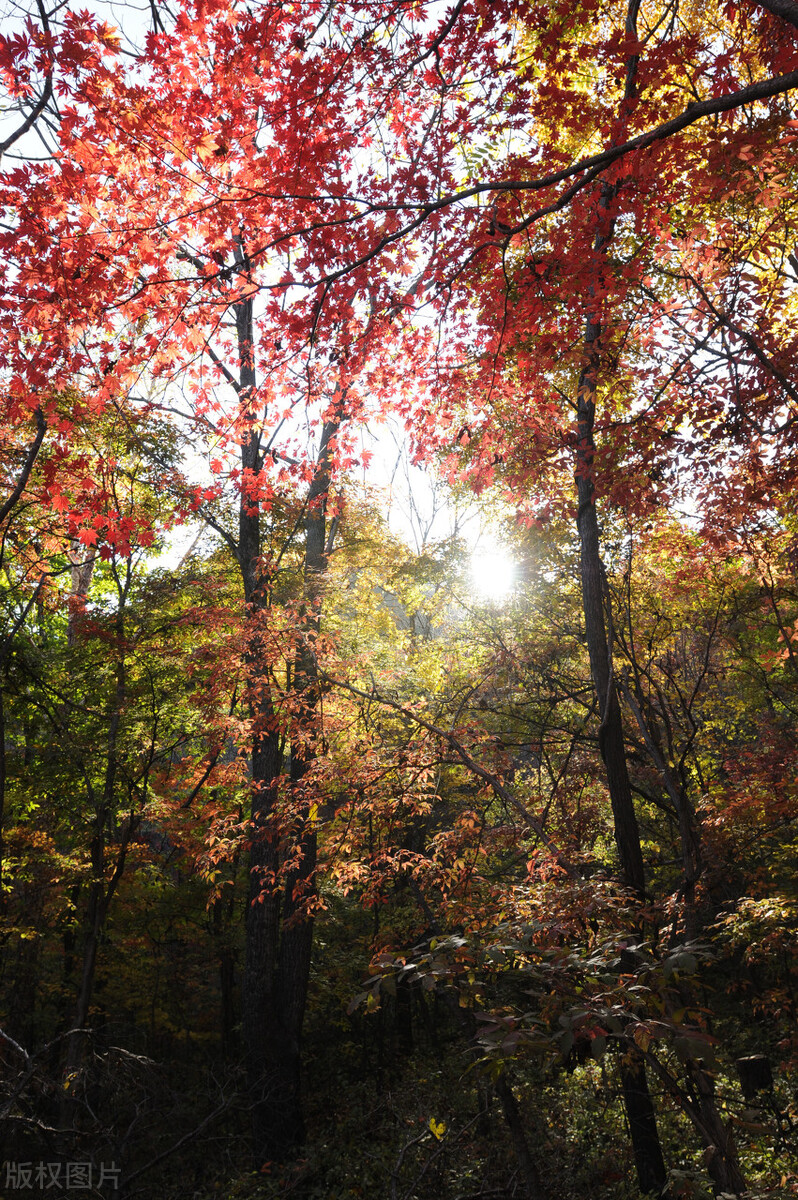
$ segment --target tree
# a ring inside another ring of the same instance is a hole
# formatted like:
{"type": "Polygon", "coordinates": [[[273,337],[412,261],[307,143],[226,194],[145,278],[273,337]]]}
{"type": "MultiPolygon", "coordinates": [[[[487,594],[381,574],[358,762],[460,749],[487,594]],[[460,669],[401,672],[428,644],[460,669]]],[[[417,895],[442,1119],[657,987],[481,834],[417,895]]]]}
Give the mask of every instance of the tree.
{"type": "MultiPolygon", "coordinates": [[[[277,810],[283,737],[291,737],[296,855],[287,859],[309,882],[314,858],[306,782],[317,710],[315,579],[327,551],[325,508],[331,477],[347,460],[345,427],[366,414],[365,396],[412,416],[419,453],[446,446],[453,466],[484,488],[497,479],[516,492],[527,520],[571,507],[569,475],[576,472],[584,618],[624,882],[641,897],[646,888],[614,670],[612,602],[602,569],[596,501],[642,513],[671,502],[680,456],[700,440],[710,451],[686,491],[704,486],[707,518],[733,513],[723,472],[737,455],[746,506],[762,504],[786,471],[793,426],[791,360],[778,339],[791,300],[783,279],[792,169],[785,97],[794,86],[796,7],[787,0],[726,12],[680,14],[652,5],[519,6],[458,1],[429,29],[417,4],[376,2],[345,7],[263,5],[256,13],[217,3],[183,8],[127,70],[112,29],[68,12],[61,30],[2,44],[6,75],[20,96],[32,64],[58,81],[65,101],[54,161],[17,167],[5,176],[3,201],[14,226],[5,236],[7,297],[1,328],[8,369],[7,426],[29,429],[33,412],[68,439],[71,418],[58,410],[70,388],[92,414],[174,410],[209,456],[210,477],[188,490],[183,508],[208,517],[237,559],[248,609],[254,820],[257,828],[277,810]],[[262,568],[262,519],[281,496],[306,490],[308,601],[295,633],[296,669],[281,712],[265,651],[271,577],[262,568]],[[753,215],[757,188],[747,167],[731,172],[727,120],[743,162],[760,159],[779,214],[765,229],[753,215]],[[728,421],[706,355],[731,376],[738,427],[728,421]],[[320,436],[315,454],[286,415],[303,411],[320,436]],[[225,476],[237,494],[237,532],[220,511],[225,476]],[[739,256],[738,211],[745,211],[751,237],[739,256]],[[436,342],[422,312],[433,313],[443,337],[436,342]],[[413,378],[422,380],[423,401],[414,407],[413,378]]],[[[253,1080],[266,1078],[258,1049],[279,928],[299,997],[310,922],[282,923],[276,893],[251,920],[250,1037],[253,1080]]],[[[301,1121],[292,1116],[293,1134],[257,1134],[259,1157],[300,1137],[301,1121]]],[[[276,882],[275,847],[264,838],[256,865],[276,882]]],[[[77,539],[96,528],[75,511],[77,539]]],[[[298,1045],[293,1016],[286,1044],[298,1045]]]]}

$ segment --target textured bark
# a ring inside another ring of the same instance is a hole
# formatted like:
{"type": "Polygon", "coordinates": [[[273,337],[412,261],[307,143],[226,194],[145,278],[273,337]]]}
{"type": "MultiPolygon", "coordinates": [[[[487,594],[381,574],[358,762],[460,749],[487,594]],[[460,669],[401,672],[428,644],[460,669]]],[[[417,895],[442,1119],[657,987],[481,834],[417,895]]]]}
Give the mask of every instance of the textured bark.
{"type": "Polygon", "coordinates": [[[772,14],[788,22],[798,29],[798,4],[793,0],[759,0],[760,6],[768,11],[772,14]]]}

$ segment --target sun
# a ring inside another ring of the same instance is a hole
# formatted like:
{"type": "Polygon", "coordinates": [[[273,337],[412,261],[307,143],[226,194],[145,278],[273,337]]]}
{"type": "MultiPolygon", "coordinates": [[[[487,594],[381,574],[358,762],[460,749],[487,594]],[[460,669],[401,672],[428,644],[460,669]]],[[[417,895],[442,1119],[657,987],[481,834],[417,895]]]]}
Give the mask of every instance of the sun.
{"type": "Polygon", "coordinates": [[[470,563],[470,574],[474,589],[481,599],[498,604],[506,600],[514,590],[517,580],[517,571],[515,561],[500,547],[480,547],[472,553],[470,563]]]}

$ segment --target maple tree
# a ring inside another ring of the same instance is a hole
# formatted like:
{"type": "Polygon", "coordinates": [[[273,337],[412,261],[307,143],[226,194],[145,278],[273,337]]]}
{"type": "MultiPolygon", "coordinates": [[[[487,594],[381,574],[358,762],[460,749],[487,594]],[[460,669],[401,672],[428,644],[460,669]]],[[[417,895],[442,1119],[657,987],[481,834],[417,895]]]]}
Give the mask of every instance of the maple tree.
{"type": "MultiPolygon", "coordinates": [[[[180,7],[130,60],[115,29],[77,11],[40,16],[0,45],[3,79],[22,116],[2,148],[9,151],[57,106],[54,155],[44,163],[14,160],[3,176],[3,439],[13,461],[0,514],[8,532],[33,503],[62,513],[79,577],[81,546],[112,562],[152,538],[156,514],[140,503],[127,509],[106,484],[108,446],[87,455],[79,440],[109,420],[140,430],[168,416],[194,458],[183,464],[156,443],[147,449],[171,508],[161,521],[204,520],[228,549],[239,575],[240,626],[228,662],[245,664],[243,729],[250,742],[249,896],[242,1015],[256,1158],[278,1160],[303,1140],[300,1043],[310,967],[324,773],[338,771],[322,719],[322,688],[341,685],[367,729],[371,688],[351,670],[320,671],[326,569],[343,513],[345,474],[361,459],[357,430],[391,408],[407,421],[418,452],[479,489],[499,488],[528,524],[548,527],[576,509],[582,618],[593,693],[573,688],[564,701],[571,733],[563,779],[589,725],[605,771],[621,881],[640,902],[650,898],[652,873],[640,827],[642,801],[676,819],[683,880],[656,881],[690,934],[698,930],[709,853],[699,800],[722,774],[693,721],[705,689],[730,673],[719,647],[722,618],[662,663],[655,619],[647,656],[638,643],[643,577],[623,591],[600,549],[613,520],[661,522],[660,558],[682,555],[682,530],[665,512],[689,505],[712,551],[760,555],[766,594],[788,666],[792,665],[792,612],[754,529],[771,518],[789,545],[794,452],[794,124],[798,6],[787,0],[722,8],[646,3],[548,6],[495,1],[262,4],[256,11],[216,0],[180,7]],[[681,679],[701,643],[704,666],[686,694],[681,679]]],[[[397,791],[355,820],[357,856],[371,861],[370,899],[398,885],[396,862],[413,853],[452,912],[501,903],[486,881],[458,894],[457,851],[474,833],[463,812],[425,846],[426,794],[443,751],[519,813],[507,756],[489,762],[490,726],[427,717],[406,697],[385,696],[386,707],[424,736],[391,735],[377,751],[364,734],[365,767],[351,790],[363,798],[386,769],[397,791]],[[388,838],[382,878],[374,860],[374,819],[388,838]],[[405,842],[392,841],[398,812],[405,842]]],[[[744,1187],[699,1062],[687,1060],[719,1190],[744,1187]]],[[[648,1123],[636,1158],[642,1187],[665,1185],[640,1056],[624,1085],[648,1123]]],[[[3,665],[44,586],[35,555],[18,573],[3,665]]],[[[224,732],[197,769],[192,790],[219,782],[224,732]]],[[[562,867],[569,857],[527,802],[519,811],[562,867]]],[[[777,774],[778,721],[756,769],[777,774]]],[[[598,796],[602,774],[595,760],[584,770],[598,796]]],[[[780,667],[766,672],[781,695],[780,667]]]]}

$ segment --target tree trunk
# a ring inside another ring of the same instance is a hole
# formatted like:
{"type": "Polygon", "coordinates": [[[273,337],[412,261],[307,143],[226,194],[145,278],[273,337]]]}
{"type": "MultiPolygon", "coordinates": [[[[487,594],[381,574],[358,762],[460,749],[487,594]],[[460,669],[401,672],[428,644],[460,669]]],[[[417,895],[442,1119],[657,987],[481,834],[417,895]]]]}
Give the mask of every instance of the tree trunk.
{"type": "Polygon", "coordinates": [[[212,934],[217,947],[220,993],[220,1026],[222,1050],[225,1055],[231,1055],[237,1047],[234,995],[235,973],[235,956],[233,948],[229,943],[227,925],[221,899],[217,897],[213,905],[212,934]]]}
{"type": "Polygon", "coordinates": [[[644,868],[638,827],[628,774],[621,716],[604,615],[604,602],[609,600],[600,553],[598,525],[592,476],[592,466],[595,447],[593,436],[598,353],[595,347],[600,333],[600,325],[591,318],[588,322],[585,340],[589,361],[580,378],[578,397],[577,491],[579,504],[577,522],[580,541],[580,569],[585,627],[592,676],[598,700],[600,717],[599,744],[605,767],[613,814],[614,829],[624,883],[643,899],[645,888],[644,868]]]}
{"type": "Polygon", "coordinates": [[[698,1113],[694,1123],[705,1146],[705,1162],[717,1195],[738,1195],[747,1191],[747,1184],[741,1172],[735,1144],[731,1131],[724,1124],[716,1105],[714,1080],[699,1062],[691,1062],[688,1066],[688,1075],[696,1094],[698,1113]]]}
{"type": "MultiPolygon", "coordinates": [[[[576,468],[578,506],[577,523],[580,542],[580,568],[585,626],[592,676],[597,695],[600,716],[599,745],[606,770],[613,814],[615,835],[625,884],[643,898],[645,886],[644,870],[637,822],[628,775],[620,708],[612,662],[611,602],[601,558],[593,472],[595,450],[594,433],[597,379],[600,366],[601,319],[597,308],[587,316],[584,340],[584,358],[577,391],[577,416],[578,436],[576,468]],[[604,613],[605,599],[610,626],[608,642],[604,613]]],[[[601,278],[606,259],[606,250],[614,235],[614,219],[610,211],[618,187],[604,182],[599,191],[599,218],[594,241],[595,283],[588,289],[591,299],[601,292],[601,278]]],[[[625,118],[631,102],[637,94],[638,54],[628,57],[621,116],[625,118]]],[[[637,38],[637,19],[640,0],[629,0],[625,25],[626,34],[637,38]]]]}
{"type": "MultiPolygon", "coordinates": [[[[580,568],[585,626],[591,670],[600,712],[599,744],[606,771],[623,882],[642,899],[645,894],[645,875],[638,827],[628,773],[621,714],[612,661],[612,628],[608,639],[605,612],[611,622],[611,601],[601,558],[592,469],[595,450],[594,432],[596,381],[600,362],[599,343],[601,328],[599,320],[591,314],[587,322],[585,337],[585,364],[580,376],[577,399],[578,439],[576,477],[579,506],[577,520],[580,543],[580,568]]],[[[621,1067],[623,1096],[641,1191],[662,1193],[667,1176],[644,1062],[632,1052],[633,1058],[621,1067]]],[[[597,255],[602,254],[611,234],[599,233],[596,240],[597,255]]],[[[609,189],[602,189],[602,206],[606,211],[612,198],[609,189]]]]}
{"type": "Polygon", "coordinates": [[[655,1056],[649,1053],[648,1057],[654,1071],[660,1076],[671,1095],[691,1122],[704,1148],[704,1162],[711,1178],[716,1195],[738,1196],[747,1192],[747,1184],[742,1174],[732,1132],[724,1123],[718,1109],[715,1097],[715,1085],[713,1077],[700,1060],[690,1060],[686,1065],[686,1085],[681,1083],[655,1056]]]}
{"type": "MultiPolygon", "coordinates": [[[[257,735],[252,754],[252,833],[249,898],[246,916],[246,949],[242,996],[242,1032],[248,1076],[254,1156],[257,1166],[284,1158],[302,1139],[304,1132],[298,1108],[298,1079],[290,1061],[286,1061],[288,1036],[282,1025],[277,983],[281,898],[277,886],[279,855],[276,833],[270,826],[282,763],[281,739],[272,715],[272,727],[257,735]]],[[[258,717],[264,721],[264,703],[258,717]]]]}
{"type": "MultiPolygon", "coordinates": [[[[90,848],[91,875],[83,938],[81,974],[73,1021],[73,1030],[67,1041],[65,1075],[67,1080],[81,1067],[85,1049],[85,1035],[95,983],[97,955],[111,903],[125,867],[128,848],[140,818],[131,812],[118,849],[111,877],[106,879],[107,855],[107,827],[115,812],[115,795],[118,767],[118,740],[123,708],[127,698],[127,682],[125,610],[131,579],[131,564],[126,563],[124,584],[117,577],[118,603],[115,626],[117,657],[114,694],[109,709],[109,723],[106,744],[106,757],[102,794],[94,798],[94,826],[90,848]]],[[[69,1093],[67,1089],[65,1114],[66,1119],[69,1103],[69,1093]]],[[[85,577],[87,588],[90,571],[85,577]]]]}
{"type": "MultiPolygon", "coordinates": [[[[246,493],[248,479],[256,485],[264,462],[253,410],[257,382],[255,369],[253,303],[248,297],[235,305],[239,360],[239,396],[245,428],[241,440],[242,490],[237,551],[251,633],[247,653],[251,712],[256,726],[251,759],[252,774],[250,880],[246,925],[246,947],[242,997],[242,1032],[248,1080],[255,1165],[286,1159],[303,1143],[305,1134],[300,1091],[300,1035],[306,995],[312,927],[302,935],[285,927],[288,916],[280,885],[281,862],[280,839],[285,832],[277,829],[273,821],[283,763],[283,741],[267,666],[263,664],[258,625],[270,605],[268,582],[260,576],[261,535],[257,496],[246,493]]],[[[246,255],[239,244],[235,254],[241,270],[246,271],[246,255]]]]}
{"type": "Polygon", "coordinates": [[[285,877],[277,986],[278,1006],[283,1034],[282,1068],[286,1082],[290,1079],[290,1102],[286,1088],[286,1109],[283,1119],[290,1127],[297,1146],[305,1139],[301,1100],[301,1040],[311,964],[317,842],[314,821],[319,805],[307,778],[318,753],[320,692],[315,645],[320,629],[323,578],[330,548],[326,536],[326,512],[329,493],[332,442],[339,428],[339,419],[324,423],[317,462],[307,499],[304,575],[305,594],[300,609],[292,677],[291,780],[293,807],[290,848],[294,860],[285,877]]]}
{"type": "Polygon", "coordinates": [[[683,868],[683,884],[681,889],[684,901],[685,930],[688,937],[696,937],[699,931],[698,915],[695,906],[697,883],[703,871],[703,858],[699,823],[686,786],[683,779],[678,779],[669,765],[661,747],[662,739],[656,718],[652,715],[643,717],[643,698],[638,681],[633,692],[626,676],[621,676],[621,689],[628,705],[634,716],[648,752],[661,777],[664,787],[677,815],[683,868]]]}
{"type": "Polygon", "coordinates": [[[627,1061],[621,1063],[622,1090],[640,1190],[645,1194],[661,1195],[667,1179],[667,1173],[663,1157],[652,1099],[649,1090],[645,1064],[638,1055],[625,1055],[627,1061]]]}
{"type": "MultiPolygon", "coordinates": [[[[316,753],[319,689],[314,643],[319,630],[320,586],[328,550],[325,539],[332,442],[340,421],[324,425],[319,455],[307,499],[305,565],[305,587],[292,674],[290,789],[294,808],[287,828],[275,828],[274,816],[283,761],[283,732],[279,727],[271,681],[260,651],[258,626],[270,604],[268,584],[260,575],[261,536],[257,499],[242,491],[237,552],[251,632],[247,654],[252,713],[256,727],[252,756],[250,883],[246,925],[246,951],[242,998],[242,1034],[247,1066],[255,1165],[288,1159],[305,1140],[301,1090],[301,1039],[310,970],[313,930],[312,898],[316,864],[316,839],[306,778],[316,753]]],[[[253,349],[254,328],[252,299],[244,299],[235,305],[239,359],[239,396],[245,427],[241,440],[242,478],[257,481],[263,465],[259,433],[252,415],[257,385],[253,349]]],[[[242,271],[247,269],[243,247],[237,246],[236,256],[242,271]]]]}
{"type": "MultiPolygon", "coordinates": [[[[5,817],[5,802],[7,782],[5,703],[5,679],[0,676],[0,914],[5,914],[7,906],[7,900],[4,877],[5,843],[4,839],[5,817]]],[[[4,667],[6,656],[4,652],[0,657],[0,668],[4,667]]]]}
{"type": "MultiPolygon", "coordinates": [[[[8,669],[15,638],[23,626],[31,609],[39,599],[46,576],[42,575],[20,615],[7,635],[0,640],[0,914],[4,914],[7,907],[7,896],[4,879],[5,842],[4,838],[5,820],[5,804],[8,779],[8,766],[6,754],[5,694],[8,682],[8,669]]],[[[2,562],[2,550],[0,550],[0,562],[2,562]]],[[[28,765],[26,744],[26,765],[28,765]]],[[[38,412],[37,419],[42,416],[38,412]]]]}
{"type": "MultiPolygon", "coordinates": [[[[587,316],[584,340],[584,357],[577,390],[577,416],[578,436],[576,460],[577,524],[580,542],[580,572],[587,646],[600,715],[599,746],[604,761],[623,882],[642,899],[645,894],[645,876],[639,832],[628,773],[621,713],[612,660],[612,624],[611,599],[601,558],[593,472],[595,449],[594,434],[597,380],[600,366],[601,323],[598,308],[587,316]]],[[[621,1067],[623,1096],[641,1191],[662,1193],[667,1176],[644,1063],[635,1053],[621,1067]]],[[[607,247],[612,238],[614,226],[610,210],[617,191],[605,182],[601,187],[599,201],[599,222],[594,241],[595,285],[590,288],[591,298],[601,292],[601,278],[607,247]]],[[[623,106],[636,94],[637,55],[629,56],[623,106]]],[[[639,0],[629,0],[625,32],[636,36],[639,0]]]]}
{"type": "Polygon", "coordinates": [[[495,1083],[495,1089],[501,1103],[513,1144],[515,1154],[525,1185],[522,1195],[528,1200],[546,1200],[547,1193],[542,1184],[537,1167],[528,1145],[523,1128],[523,1124],[517,1100],[506,1074],[502,1071],[495,1083]]]}

